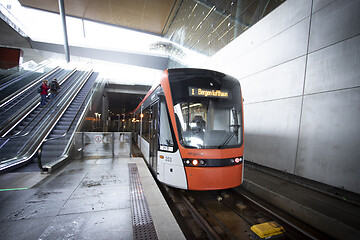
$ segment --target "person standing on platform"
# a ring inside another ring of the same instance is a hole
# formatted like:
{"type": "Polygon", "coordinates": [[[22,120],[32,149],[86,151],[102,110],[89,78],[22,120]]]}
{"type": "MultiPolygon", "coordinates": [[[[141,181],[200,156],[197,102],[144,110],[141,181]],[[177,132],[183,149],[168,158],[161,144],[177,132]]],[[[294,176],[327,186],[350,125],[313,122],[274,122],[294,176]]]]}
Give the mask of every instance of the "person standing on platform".
{"type": "Polygon", "coordinates": [[[45,106],[46,102],[46,98],[48,93],[49,88],[50,89],[47,84],[48,82],[47,80],[43,80],[42,83],[42,90],[40,94],[41,95],[41,99],[40,106],[42,106],[40,107],[45,106]]]}
{"type": "Polygon", "coordinates": [[[50,99],[53,99],[57,94],[58,90],[60,87],[59,83],[58,83],[56,78],[51,82],[50,87],[50,99]]]}

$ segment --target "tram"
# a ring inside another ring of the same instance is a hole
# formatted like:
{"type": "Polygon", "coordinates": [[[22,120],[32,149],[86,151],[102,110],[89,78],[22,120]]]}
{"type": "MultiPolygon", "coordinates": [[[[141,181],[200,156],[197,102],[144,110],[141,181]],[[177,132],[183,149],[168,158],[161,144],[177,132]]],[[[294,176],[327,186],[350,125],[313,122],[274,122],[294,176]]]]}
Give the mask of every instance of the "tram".
{"type": "Polygon", "coordinates": [[[243,125],[243,105],[240,84],[238,80],[225,74],[211,70],[183,68],[185,69],[171,69],[165,70],[159,82],[153,86],[139,105],[133,112],[133,138],[143,154],[148,166],[159,181],[167,185],[177,188],[191,190],[214,190],[232,188],[240,185],[243,181],[244,166],[243,143],[244,130],[243,125]]]}

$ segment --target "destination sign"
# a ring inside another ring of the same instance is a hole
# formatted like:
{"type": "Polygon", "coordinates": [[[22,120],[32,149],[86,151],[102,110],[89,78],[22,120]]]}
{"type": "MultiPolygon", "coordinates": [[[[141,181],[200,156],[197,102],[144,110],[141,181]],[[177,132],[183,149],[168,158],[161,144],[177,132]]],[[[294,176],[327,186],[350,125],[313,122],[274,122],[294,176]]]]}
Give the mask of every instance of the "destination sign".
{"type": "Polygon", "coordinates": [[[224,98],[229,98],[229,91],[223,90],[204,89],[201,88],[189,87],[189,94],[190,96],[203,97],[207,97],[224,98]]]}

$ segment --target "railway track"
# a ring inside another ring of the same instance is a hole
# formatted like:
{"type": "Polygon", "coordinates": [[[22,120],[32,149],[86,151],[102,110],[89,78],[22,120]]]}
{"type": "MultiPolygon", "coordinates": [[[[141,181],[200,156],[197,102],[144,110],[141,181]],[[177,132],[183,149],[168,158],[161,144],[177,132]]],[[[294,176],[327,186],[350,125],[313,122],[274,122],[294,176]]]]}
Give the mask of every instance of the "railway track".
{"type": "Polygon", "coordinates": [[[164,194],[187,239],[229,239],[233,240],[238,239],[261,239],[250,228],[255,225],[274,221],[284,228],[284,233],[274,236],[277,239],[329,239],[329,237],[317,231],[303,223],[282,212],[276,208],[257,198],[246,192],[240,188],[217,191],[188,191],[171,188],[172,187],[162,186],[164,194]]]}

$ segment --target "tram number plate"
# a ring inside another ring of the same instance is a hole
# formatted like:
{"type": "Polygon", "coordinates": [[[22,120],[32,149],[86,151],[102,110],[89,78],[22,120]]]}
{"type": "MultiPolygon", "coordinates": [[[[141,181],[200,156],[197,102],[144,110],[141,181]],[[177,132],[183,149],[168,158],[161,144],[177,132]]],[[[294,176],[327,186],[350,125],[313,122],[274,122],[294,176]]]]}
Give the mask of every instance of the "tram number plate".
{"type": "Polygon", "coordinates": [[[173,151],[173,147],[166,146],[160,145],[160,150],[164,151],[168,151],[172,152],[173,151]]]}

